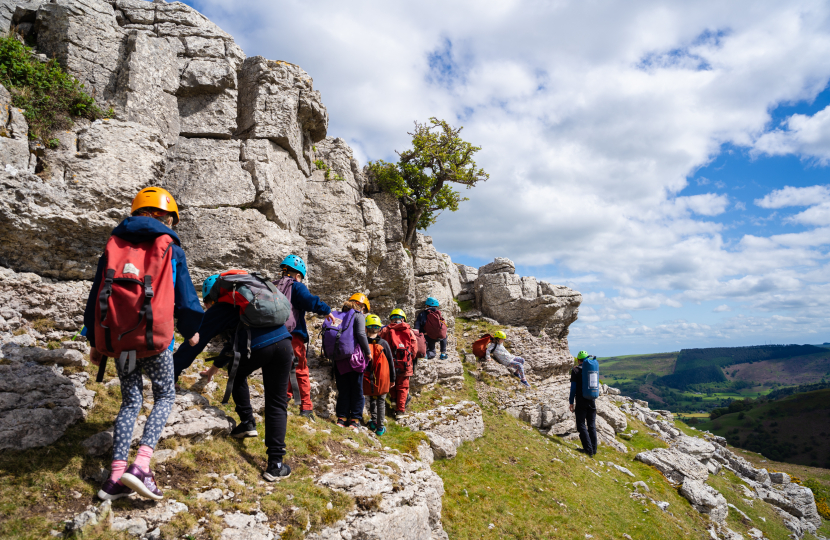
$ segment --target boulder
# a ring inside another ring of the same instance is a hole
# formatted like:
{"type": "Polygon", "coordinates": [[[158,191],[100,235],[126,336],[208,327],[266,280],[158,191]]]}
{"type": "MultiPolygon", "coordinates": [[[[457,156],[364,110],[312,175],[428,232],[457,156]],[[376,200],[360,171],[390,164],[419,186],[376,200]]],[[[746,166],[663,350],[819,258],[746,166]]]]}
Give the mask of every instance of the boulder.
{"type": "Polygon", "coordinates": [[[775,484],[790,484],[791,480],[790,476],[786,473],[780,472],[773,472],[769,474],[771,482],[775,484]]]}
{"type": "Polygon", "coordinates": [[[249,171],[245,170],[240,160],[242,141],[198,138],[179,137],[176,145],[169,150],[166,163],[165,174],[159,185],[171,193],[181,207],[200,207],[215,208],[223,206],[249,206],[253,204],[257,193],[249,171]]]}
{"type": "Polygon", "coordinates": [[[178,105],[175,95],[179,88],[179,71],[177,59],[177,45],[165,39],[155,38],[145,32],[134,30],[129,33],[125,41],[125,63],[118,73],[114,98],[120,119],[137,122],[158,129],[168,146],[175,144],[180,134],[180,121],[178,105]]]}
{"type": "Polygon", "coordinates": [[[702,464],[694,458],[673,448],[669,449],[661,448],[645,451],[636,455],[635,459],[644,463],[655,467],[668,479],[672,482],[679,484],[683,483],[686,478],[700,482],[704,482],[708,477],[709,472],[705,465],[702,464]]]}
{"type": "Polygon", "coordinates": [[[14,343],[10,343],[2,346],[2,356],[7,359],[13,362],[33,362],[44,365],[74,366],[78,367],[83,365],[85,361],[81,352],[70,349],[55,349],[51,350],[34,347],[21,347],[14,343]]]}
{"type": "Polygon", "coordinates": [[[496,257],[494,261],[478,268],[476,278],[488,274],[495,274],[500,273],[515,274],[515,264],[510,259],[501,257],[496,257]]]}
{"type": "Polygon", "coordinates": [[[698,512],[708,515],[711,521],[717,523],[721,523],[725,522],[728,512],[727,500],[713,488],[700,481],[687,477],[683,481],[680,492],[698,512]]]}
{"type": "Polygon", "coordinates": [[[84,416],[80,401],[76,395],[75,385],[71,380],[57,373],[50,367],[28,363],[17,362],[10,364],[0,364],[0,450],[23,450],[50,445],[61,437],[68,427],[81,420],[84,416]]]}
{"type": "Polygon", "coordinates": [[[705,462],[712,458],[716,448],[710,443],[701,438],[682,435],[672,441],[672,447],[681,452],[694,456],[698,461],[705,462]]]}
{"type": "Polygon", "coordinates": [[[54,57],[94,95],[99,102],[111,100],[114,94],[118,71],[124,60],[126,50],[124,40],[126,33],[117,23],[113,6],[104,0],[56,0],[41,5],[37,12],[34,30],[36,34],[38,51],[50,58],[54,57]]]}
{"type": "Polygon", "coordinates": [[[813,492],[809,488],[793,483],[776,485],[775,490],[789,500],[790,504],[788,507],[777,505],[786,511],[797,517],[801,518],[817,528],[822,526],[822,519],[818,513],[813,492]]]}
{"type": "Polygon", "coordinates": [[[481,410],[474,402],[463,401],[455,405],[442,406],[426,412],[409,414],[398,420],[399,424],[414,431],[423,431],[427,433],[436,457],[450,458],[454,456],[456,452],[447,450],[447,440],[456,450],[464,441],[472,441],[482,436],[484,432],[484,425],[481,410]]]}
{"type": "Polygon", "coordinates": [[[298,66],[282,61],[271,61],[259,56],[245,58],[239,77],[240,106],[238,112],[238,133],[241,138],[266,138],[272,140],[290,152],[303,172],[308,176],[311,172],[311,145],[325,138],[328,122],[327,110],[321,101],[319,92],[313,90],[312,78],[298,66]]]}
{"type": "Polygon", "coordinates": [[[83,281],[55,281],[30,273],[16,273],[9,269],[0,267],[0,331],[13,331],[23,326],[28,326],[34,321],[44,321],[58,331],[75,333],[83,326],[83,312],[92,283],[83,281]]]}
{"type": "Polygon", "coordinates": [[[597,409],[597,415],[605,420],[613,429],[615,433],[623,433],[627,428],[627,419],[624,413],[618,408],[604,398],[599,398],[595,401],[597,409]]]}
{"type": "Polygon", "coordinates": [[[255,188],[254,206],[264,213],[268,220],[277,224],[280,228],[294,232],[298,231],[303,212],[303,205],[305,201],[304,191],[306,186],[306,179],[296,162],[287,151],[271,140],[265,139],[250,139],[243,142],[241,157],[244,168],[249,174],[255,188]]]}
{"type": "Polygon", "coordinates": [[[92,279],[102,250],[112,230],[129,212],[131,200],[141,188],[158,183],[163,174],[166,146],[159,131],[136,123],[107,120],[81,126],[67,136],[73,139],[70,148],[51,153],[44,159],[52,175],[48,180],[23,172],[15,174],[0,170],[0,264],[18,271],[34,272],[40,275],[63,279],[92,279]]]}

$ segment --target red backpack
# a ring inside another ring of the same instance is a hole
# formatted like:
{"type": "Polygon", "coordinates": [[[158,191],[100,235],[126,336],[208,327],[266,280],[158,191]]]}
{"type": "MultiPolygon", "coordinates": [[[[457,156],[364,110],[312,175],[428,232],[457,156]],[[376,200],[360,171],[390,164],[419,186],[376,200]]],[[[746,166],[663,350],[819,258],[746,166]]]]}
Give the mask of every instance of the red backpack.
{"type": "Polygon", "coordinates": [[[172,253],[173,239],[168,235],[160,235],[154,239],[134,244],[116,236],[111,236],[107,243],[102,257],[105,262],[95,310],[95,323],[94,332],[96,348],[104,357],[117,357],[122,363],[129,356],[130,372],[134,369],[135,359],[158,355],[168,348],[172,341],[174,333],[174,311],[175,287],[172,263],[172,253]]]}
{"type": "Polygon", "coordinates": [[[484,358],[486,355],[486,347],[490,344],[492,337],[490,334],[485,334],[479,339],[474,342],[472,346],[473,353],[476,357],[480,358],[484,358]]]}
{"type": "Polygon", "coordinates": [[[390,381],[389,364],[383,349],[382,345],[369,343],[369,347],[372,354],[371,362],[363,374],[363,395],[376,397],[384,395],[388,393],[390,389],[390,381]]]}
{"type": "Polygon", "coordinates": [[[424,335],[422,332],[413,329],[412,331],[415,335],[417,344],[417,348],[415,356],[416,359],[425,358],[427,350],[426,345],[426,340],[424,335]]]}
{"type": "Polygon", "coordinates": [[[417,351],[417,342],[408,324],[403,322],[388,325],[381,330],[380,337],[387,341],[392,351],[396,372],[399,375],[410,376],[414,374],[413,367],[413,360],[417,351]]]}
{"type": "Polygon", "coordinates": [[[447,338],[447,326],[443,317],[440,311],[436,309],[427,311],[426,321],[423,328],[424,333],[432,340],[441,340],[447,338]]]}

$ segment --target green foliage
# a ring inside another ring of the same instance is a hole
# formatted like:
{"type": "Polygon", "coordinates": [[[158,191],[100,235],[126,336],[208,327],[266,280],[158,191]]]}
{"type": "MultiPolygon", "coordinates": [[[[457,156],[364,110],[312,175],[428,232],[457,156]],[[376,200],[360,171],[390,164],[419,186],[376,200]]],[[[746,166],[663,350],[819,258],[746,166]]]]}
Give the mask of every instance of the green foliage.
{"type": "Polygon", "coordinates": [[[683,390],[693,384],[701,384],[721,382],[726,382],[727,380],[722,371],[718,366],[708,366],[692,369],[677,371],[671,375],[667,375],[655,380],[655,383],[683,390]]]}
{"type": "Polygon", "coordinates": [[[30,48],[23,45],[14,36],[0,37],[0,81],[11,93],[13,106],[24,109],[29,126],[31,138],[41,138],[50,142],[49,137],[53,132],[71,127],[73,123],[73,117],[93,120],[103,116],[102,111],[97,107],[93,98],[85,92],[83,85],[70,75],[64,72],[57,60],[53,59],[45,63],[39,61],[34,57],[30,48]]]}
{"type": "Polygon", "coordinates": [[[427,124],[415,122],[415,131],[408,134],[412,136],[412,149],[398,153],[399,159],[397,163],[390,163],[380,160],[369,163],[369,170],[382,190],[390,193],[401,201],[407,212],[407,228],[405,244],[409,246],[414,242],[416,230],[424,230],[435,223],[440,212],[444,210],[456,211],[460,203],[467,200],[448,184],[457,183],[472,189],[479,181],[486,181],[490,176],[482,169],[477,166],[472,156],[481,149],[461,139],[460,134],[463,128],[454,128],[445,121],[432,117],[427,124]]]}
{"type": "Polygon", "coordinates": [[[329,180],[342,181],[346,180],[342,176],[336,173],[327,165],[321,160],[319,159],[314,162],[315,167],[320,170],[324,171],[324,177],[327,182],[329,180]]]}
{"type": "Polygon", "coordinates": [[[719,366],[723,367],[735,364],[768,360],[788,358],[819,353],[827,353],[826,349],[810,345],[764,345],[762,346],[736,347],[690,349],[681,350],[677,363],[677,370],[686,370],[700,367],[719,366]]]}

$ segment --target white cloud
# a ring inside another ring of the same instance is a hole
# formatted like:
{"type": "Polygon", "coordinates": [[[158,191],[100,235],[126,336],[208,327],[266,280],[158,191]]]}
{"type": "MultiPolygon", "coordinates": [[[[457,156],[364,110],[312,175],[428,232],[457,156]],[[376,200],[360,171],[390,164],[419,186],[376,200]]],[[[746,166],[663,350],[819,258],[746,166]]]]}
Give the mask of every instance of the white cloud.
{"type": "Polygon", "coordinates": [[[731,309],[728,305],[724,304],[713,309],[713,312],[718,313],[731,311],[731,309]]]}
{"type": "MultiPolygon", "coordinates": [[[[436,115],[464,127],[463,137],[482,148],[477,160],[492,176],[488,182],[463,193],[472,199],[456,213],[444,213],[430,232],[441,250],[484,258],[507,256],[524,265],[556,264],[561,279],[591,290],[608,290],[608,296],[585,296],[582,317],[633,325],[630,314],[725,297],[758,310],[788,310],[830,282],[825,251],[830,241],[828,209],[815,202],[819,196],[830,202],[826,187],[780,189],[755,202],[761,207],[810,206],[790,220],[814,229],[788,235],[750,234],[737,241],[725,237],[726,225],[717,221],[731,204],[742,210],[747,201],[717,193],[684,195],[689,176],[715,158],[724,143],[751,148],[756,156],[798,152],[822,161],[830,155],[830,111],[803,118],[796,115],[770,131],[770,111],[780,104],[813,99],[830,79],[830,4],[808,0],[787,2],[759,1],[672,3],[640,1],[610,3],[521,1],[388,3],[375,0],[353,3],[322,0],[314,4],[257,0],[199,0],[194,4],[234,37],[247,52],[300,64],[313,77],[331,116],[329,135],[346,138],[359,160],[390,158],[408,145],[412,122],[436,115]],[[631,298],[621,292],[628,287],[638,292],[631,298]]],[[[642,326],[630,335],[666,336],[673,330],[705,339],[708,326],[688,321],[642,326]]],[[[699,178],[698,185],[726,186],[699,178]]],[[[826,324],[812,318],[815,328],[826,324]]]]}
{"type": "Polygon", "coordinates": [[[830,187],[823,185],[815,185],[817,186],[799,187],[786,186],[781,189],[773,191],[762,198],[754,201],[756,205],[763,208],[772,209],[797,206],[812,206],[822,202],[830,201],[830,187]]]}

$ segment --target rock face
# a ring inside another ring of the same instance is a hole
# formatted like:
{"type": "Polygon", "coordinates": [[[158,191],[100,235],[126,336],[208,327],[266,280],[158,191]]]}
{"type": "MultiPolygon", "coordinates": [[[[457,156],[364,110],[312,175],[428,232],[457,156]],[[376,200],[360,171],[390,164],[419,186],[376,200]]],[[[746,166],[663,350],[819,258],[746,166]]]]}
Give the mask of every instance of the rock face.
{"type": "Polygon", "coordinates": [[[708,515],[713,522],[720,523],[724,522],[728,514],[727,501],[723,496],[711,487],[697,480],[688,477],[684,480],[679,492],[686,498],[695,509],[704,514],[708,515]]]}
{"type": "Polygon", "coordinates": [[[481,409],[474,402],[464,401],[451,406],[443,406],[422,413],[410,414],[400,419],[398,423],[415,431],[424,431],[427,435],[436,458],[451,458],[455,457],[457,449],[464,441],[472,441],[484,435],[484,426],[481,409]]]}
{"type": "MultiPolygon", "coordinates": [[[[485,315],[494,319],[503,324],[528,327],[534,333],[544,330],[549,336],[560,339],[567,337],[569,325],[576,320],[582,299],[581,294],[566,287],[554,285],[543,281],[538,281],[533,277],[522,277],[515,274],[515,265],[507,258],[497,258],[492,262],[479,268],[477,273],[469,272],[464,267],[464,272],[459,274],[469,280],[475,275],[472,287],[478,309],[485,315]]],[[[469,281],[465,281],[461,286],[469,294],[469,281]]]]}

